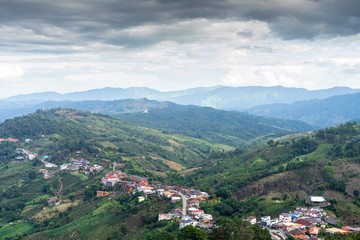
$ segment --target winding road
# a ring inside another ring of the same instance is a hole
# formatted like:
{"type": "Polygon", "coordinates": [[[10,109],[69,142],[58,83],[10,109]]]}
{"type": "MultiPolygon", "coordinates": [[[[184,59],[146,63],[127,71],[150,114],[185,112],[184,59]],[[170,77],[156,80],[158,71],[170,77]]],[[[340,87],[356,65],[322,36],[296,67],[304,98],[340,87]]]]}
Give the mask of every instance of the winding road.
{"type": "Polygon", "coordinates": [[[59,189],[57,193],[57,197],[58,196],[61,194],[63,187],[62,177],[59,177],[59,189]]]}

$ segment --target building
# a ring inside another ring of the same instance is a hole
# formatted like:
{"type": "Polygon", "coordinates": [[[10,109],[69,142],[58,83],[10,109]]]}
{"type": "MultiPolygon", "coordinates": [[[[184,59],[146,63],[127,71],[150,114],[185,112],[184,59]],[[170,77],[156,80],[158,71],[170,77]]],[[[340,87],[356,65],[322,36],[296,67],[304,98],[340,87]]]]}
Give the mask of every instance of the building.
{"type": "Polygon", "coordinates": [[[304,232],[297,228],[295,229],[290,231],[289,234],[291,235],[296,239],[304,239],[306,235],[304,232]]]}
{"type": "Polygon", "coordinates": [[[254,216],[250,216],[245,220],[247,221],[251,223],[251,224],[255,224],[257,221],[256,217],[254,216]]]}
{"type": "Polygon", "coordinates": [[[313,204],[322,204],[326,203],[326,201],[324,197],[320,196],[310,196],[309,198],[309,202],[313,204]]]}
{"type": "Polygon", "coordinates": [[[347,231],[337,228],[326,228],[325,231],[327,233],[334,234],[338,233],[339,234],[347,234],[347,231]]]}
{"type": "Polygon", "coordinates": [[[292,217],[291,214],[287,213],[281,213],[279,216],[279,220],[283,222],[290,222],[292,221],[292,217]]]}
{"type": "Polygon", "coordinates": [[[183,199],[179,196],[172,196],[171,199],[172,204],[173,203],[179,202],[183,199]]]}
{"type": "Polygon", "coordinates": [[[58,199],[52,199],[48,201],[48,204],[53,206],[57,206],[60,205],[61,201],[58,199]]]}
{"type": "Polygon", "coordinates": [[[309,230],[309,234],[312,236],[317,236],[318,235],[321,228],[317,227],[311,227],[309,230]]]}
{"type": "Polygon", "coordinates": [[[193,225],[193,226],[195,225],[194,221],[190,218],[186,218],[188,219],[184,219],[180,221],[179,229],[180,228],[182,228],[189,225],[193,225]]]}
{"type": "Polygon", "coordinates": [[[108,196],[111,194],[109,192],[105,191],[96,191],[96,197],[103,197],[108,196]]]}

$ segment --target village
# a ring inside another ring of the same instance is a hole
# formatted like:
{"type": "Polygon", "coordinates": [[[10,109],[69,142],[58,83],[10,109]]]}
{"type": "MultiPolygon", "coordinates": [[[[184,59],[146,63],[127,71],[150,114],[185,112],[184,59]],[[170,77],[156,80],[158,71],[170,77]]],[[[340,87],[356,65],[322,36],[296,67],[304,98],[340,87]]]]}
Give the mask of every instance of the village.
{"type": "MultiPolygon", "coordinates": [[[[142,202],[146,200],[148,196],[152,195],[165,198],[174,203],[182,202],[182,207],[178,207],[167,213],[158,213],[158,220],[174,220],[179,222],[179,227],[182,228],[189,225],[196,226],[206,229],[210,229],[213,225],[213,215],[207,214],[199,208],[201,203],[208,199],[208,194],[199,190],[189,188],[164,185],[149,185],[148,178],[135,175],[127,175],[118,168],[125,168],[125,163],[111,163],[112,171],[107,172],[101,180],[101,184],[106,187],[113,189],[117,187],[124,193],[130,194],[141,193],[142,195],[138,197],[138,201],[142,202]]],[[[90,161],[80,157],[81,151],[76,152],[77,158],[68,158],[66,163],[59,165],[49,162],[50,156],[46,155],[40,156],[36,153],[20,148],[16,149],[17,156],[13,161],[18,163],[39,158],[45,168],[38,169],[45,179],[49,179],[53,177],[60,171],[68,171],[72,173],[84,173],[85,175],[102,171],[104,167],[97,164],[92,164],[90,161]]],[[[99,190],[95,192],[97,197],[107,197],[110,199],[115,198],[119,193],[112,191],[103,191],[99,190]]],[[[60,177],[59,180],[61,186],[56,197],[49,200],[48,204],[53,206],[61,204],[61,197],[60,199],[62,184],[60,177]]],[[[10,139],[14,141],[17,139],[10,139]]]]}
{"type": "MultiPolygon", "coordinates": [[[[199,208],[201,203],[208,199],[208,194],[199,190],[184,187],[180,187],[164,185],[150,185],[147,178],[134,175],[127,176],[127,175],[119,170],[108,172],[102,179],[102,185],[109,187],[113,187],[117,185],[126,192],[130,194],[133,194],[137,192],[144,194],[138,197],[138,201],[141,202],[145,201],[148,196],[152,195],[156,195],[159,197],[164,197],[173,203],[182,202],[182,207],[178,207],[167,213],[158,213],[158,221],[167,220],[172,220],[179,221],[179,229],[189,225],[196,226],[206,229],[210,229],[213,225],[213,217],[211,214],[207,214],[199,208]]],[[[109,196],[111,192],[101,191],[97,191],[97,197],[109,196]]]]}
{"type": "MultiPolygon", "coordinates": [[[[134,194],[139,193],[138,200],[139,203],[146,201],[148,197],[153,196],[167,199],[173,203],[182,203],[171,211],[167,213],[158,212],[158,221],[174,221],[179,223],[179,229],[189,225],[200,227],[206,230],[210,230],[214,224],[214,219],[212,215],[207,213],[200,209],[201,203],[208,201],[209,196],[206,192],[186,187],[163,185],[153,185],[149,184],[148,178],[135,175],[128,175],[119,169],[125,168],[127,164],[115,162],[108,165],[113,170],[106,173],[101,179],[101,183],[104,187],[109,188],[109,191],[96,190],[96,197],[108,197],[110,200],[122,193],[129,194],[134,194]],[[112,191],[119,188],[120,192],[112,191]]],[[[280,214],[276,219],[269,216],[250,216],[243,220],[252,224],[256,224],[265,229],[268,229],[273,239],[285,239],[290,236],[296,239],[305,239],[312,240],[319,239],[318,236],[321,232],[332,234],[346,234],[356,232],[360,232],[360,226],[339,226],[340,224],[336,219],[329,217],[323,208],[331,204],[324,197],[320,196],[310,196],[307,202],[307,206],[297,206],[295,210],[280,214]]],[[[38,154],[21,148],[16,148],[17,155],[12,163],[17,163],[38,158],[44,164],[45,168],[38,169],[43,175],[43,179],[48,179],[56,175],[57,171],[68,171],[72,173],[83,173],[86,175],[92,173],[97,173],[103,171],[105,167],[95,164],[81,157],[81,151],[76,152],[76,158],[68,158],[66,163],[59,166],[48,161],[50,157],[46,155],[38,157],[38,154]]],[[[62,185],[61,178],[59,178],[60,188],[55,198],[49,200],[47,204],[54,205],[58,205],[62,202],[60,197],[62,185]]],[[[19,140],[12,138],[6,139],[0,138],[0,141],[10,141],[15,142],[19,140]]]]}
{"type": "Polygon", "coordinates": [[[346,226],[338,227],[340,223],[335,219],[328,216],[323,207],[330,205],[323,196],[309,196],[308,203],[309,207],[303,206],[299,206],[293,211],[279,214],[279,217],[271,219],[271,216],[261,216],[258,222],[257,216],[250,216],[244,219],[252,224],[258,224],[260,227],[268,229],[271,234],[273,239],[285,239],[290,236],[296,239],[317,240],[320,233],[322,232],[332,234],[345,234],[357,232],[360,232],[360,226],[346,226]]]}

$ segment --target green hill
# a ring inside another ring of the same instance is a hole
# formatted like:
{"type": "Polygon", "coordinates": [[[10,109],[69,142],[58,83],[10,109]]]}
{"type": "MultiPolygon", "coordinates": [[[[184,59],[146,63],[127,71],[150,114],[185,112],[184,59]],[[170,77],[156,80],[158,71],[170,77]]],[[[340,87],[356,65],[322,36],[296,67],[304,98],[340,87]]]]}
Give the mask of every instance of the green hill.
{"type": "Polygon", "coordinates": [[[40,110],[33,114],[5,121],[0,127],[0,136],[5,137],[13,137],[21,139],[39,139],[39,143],[44,142],[43,146],[39,145],[41,149],[41,154],[50,154],[57,156],[52,158],[60,158],[69,153],[76,151],[81,151],[90,155],[89,157],[99,156],[115,160],[120,159],[123,157],[137,159],[145,163],[145,160],[140,160],[147,158],[151,162],[157,162],[153,159],[169,160],[187,167],[195,166],[209,158],[212,154],[231,149],[231,147],[211,144],[202,140],[176,135],[165,134],[152,129],[139,127],[128,123],[122,120],[113,118],[98,114],[67,109],[55,109],[47,111],[40,110]]]}
{"type": "Polygon", "coordinates": [[[18,142],[0,141],[0,224],[0,239],[15,238],[27,235],[26,239],[106,239],[111,238],[138,239],[154,229],[178,229],[178,224],[158,224],[157,215],[159,211],[170,211],[175,205],[155,197],[147,199],[146,204],[138,204],[137,195],[121,195],[111,201],[94,197],[95,190],[109,190],[100,183],[105,173],[79,173],[46,168],[54,177],[43,179],[44,164],[40,161],[45,155],[49,157],[47,161],[58,165],[69,162],[70,158],[85,158],[93,164],[99,164],[105,168],[105,172],[112,171],[112,162],[120,162],[124,164],[126,174],[147,177],[152,183],[175,182],[178,176],[176,172],[210,161],[210,157],[232,149],[230,146],[216,145],[197,139],[176,135],[165,134],[153,129],[139,127],[111,117],[68,109],[55,109],[47,111],[37,111],[36,113],[6,121],[0,125],[0,137],[5,138],[17,138],[18,142]],[[16,153],[19,148],[38,153],[38,157],[31,161],[21,160],[15,161],[16,153]],[[47,201],[58,197],[60,191],[61,206],[50,207],[47,201]]]}
{"type": "Polygon", "coordinates": [[[203,168],[187,176],[183,181],[213,193],[225,199],[222,203],[211,207],[215,213],[235,216],[239,214],[274,215],[282,211],[287,211],[299,204],[303,204],[309,195],[324,195],[332,204],[327,210],[332,214],[340,218],[346,224],[360,224],[360,200],[359,195],[360,187],[360,126],[354,123],[347,123],[335,128],[320,130],[315,133],[302,134],[270,140],[267,144],[263,144],[244,149],[240,149],[227,157],[219,158],[216,164],[203,168]]]}
{"type": "Polygon", "coordinates": [[[238,146],[250,140],[256,141],[257,138],[268,137],[274,137],[296,132],[311,130],[311,126],[300,121],[282,120],[253,116],[245,113],[229,111],[219,110],[211,108],[194,106],[185,106],[172,103],[168,103],[161,107],[153,108],[149,107],[147,113],[140,112],[121,114],[116,115],[128,121],[146,127],[158,129],[166,133],[176,134],[180,134],[202,139],[210,142],[224,144],[234,146],[238,146]]]}
{"type": "Polygon", "coordinates": [[[168,212],[177,205],[156,196],[149,196],[145,202],[138,203],[138,193],[132,194],[124,193],[116,196],[111,200],[95,197],[95,190],[107,190],[119,193],[120,189],[109,189],[100,183],[104,173],[112,170],[110,163],[119,162],[126,164],[123,170],[126,174],[148,177],[152,184],[160,184],[167,183],[176,186],[187,186],[209,192],[212,200],[201,205],[201,209],[215,217],[219,228],[207,234],[202,231],[196,233],[207,237],[202,239],[217,239],[225,233],[221,230],[229,226],[239,238],[247,236],[251,239],[270,239],[268,233],[255,226],[243,223],[241,219],[252,214],[257,216],[268,215],[276,216],[279,212],[292,210],[296,205],[302,205],[309,194],[324,195],[331,203],[327,210],[331,216],[335,216],[347,224],[359,224],[360,204],[360,161],[360,126],[354,123],[350,123],[312,133],[303,133],[271,139],[267,142],[236,149],[223,145],[212,144],[206,141],[180,135],[166,134],[157,130],[136,126],[122,120],[102,115],[68,109],[52,109],[5,121],[0,127],[0,138],[18,138],[18,142],[5,141],[0,142],[0,224],[0,239],[13,238],[32,240],[53,239],[157,239],[161,236],[184,238],[186,230],[178,230],[178,224],[166,221],[158,222],[157,217],[158,212],[168,212]],[[40,156],[49,155],[47,161],[58,164],[67,163],[69,158],[85,158],[93,164],[100,164],[106,169],[102,172],[93,172],[89,174],[47,169],[54,172],[52,178],[44,179],[41,172],[44,166],[39,157],[31,161],[13,161],[18,148],[36,152],[40,156]],[[47,201],[58,197],[63,202],[58,206],[49,206],[47,201]]]}
{"type": "Polygon", "coordinates": [[[295,132],[305,131],[313,129],[313,127],[303,122],[290,120],[283,120],[254,116],[244,113],[220,110],[206,107],[180,105],[169,102],[161,102],[145,99],[124,99],[126,100],[106,101],[68,101],[58,102],[52,101],[25,107],[18,109],[0,109],[1,114],[0,120],[8,118],[10,116],[17,116],[34,112],[38,109],[67,108],[89,111],[93,113],[98,113],[121,118],[129,122],[145,127],[157,129],[165,133],[186,135],[187,136],[204,140],[209,142],[234,146],[238,146],[250,140],[257,141],[258,138],[279,136],[295,132]]]}

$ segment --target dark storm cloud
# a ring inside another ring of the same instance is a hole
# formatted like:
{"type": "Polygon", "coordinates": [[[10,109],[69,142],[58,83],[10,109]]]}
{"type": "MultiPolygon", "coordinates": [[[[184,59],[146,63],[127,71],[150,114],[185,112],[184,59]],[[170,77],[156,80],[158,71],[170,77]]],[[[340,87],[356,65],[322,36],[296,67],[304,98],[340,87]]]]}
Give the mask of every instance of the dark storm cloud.
{"type": "MultiPolygon", "coordinates": [[[[62,37],[63,44],[70,44],[75,42],[80,45],[88,42],[95,41],[116,45],[127,46],[138,46],[152,44],[163,40],[186,41],[191,41],[191,37],[194,33],[191,28],[183,29],[179,32],[171,28],[164,28],[147,35],[136,35],[124,30],[144,25],[171,25],[181,21],[201,18],[212,19],[236,19],[240,21],[258,20],[268,23],[274,33],[284,39],[311,38],[322,36],[352,35],[360,32],[360,0],[286,0],[260,0],[246,1],[226,0],[222,1],[216,0],[143,0],[139,1],[109,0],[64,0],[60,1],[42,0],[2,0],[0,4],[0,26],[11,26],[15,28],[20,27],[31,30],[34,35],[45,37],[48,39],[32,39],[31,41],[41,41],[45,44],[58,44],[54,41],[62,37]],[[55,29],[49,28],[44,30],[44,25],[53,26],[55,29]]],[[[239,32],[237,36],[251,36],[252,32],[239,32]]],[[[26,36],[18,36],[22,38],[26,41],[26,36]]]]}

